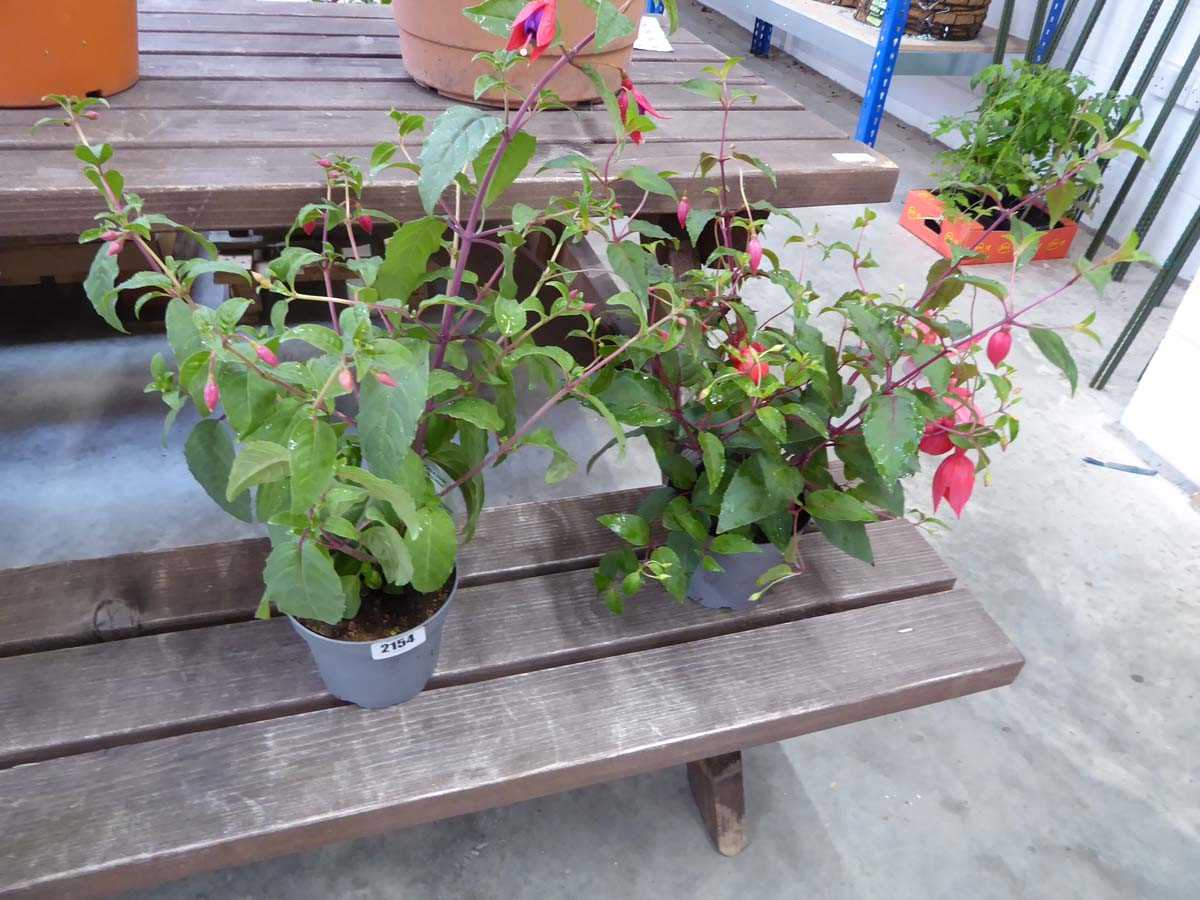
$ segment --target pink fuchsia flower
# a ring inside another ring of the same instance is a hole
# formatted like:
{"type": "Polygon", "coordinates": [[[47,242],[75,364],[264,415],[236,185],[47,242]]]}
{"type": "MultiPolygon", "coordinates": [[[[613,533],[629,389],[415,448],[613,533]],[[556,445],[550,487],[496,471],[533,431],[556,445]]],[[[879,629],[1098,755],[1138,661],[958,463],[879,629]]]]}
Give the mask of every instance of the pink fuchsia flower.
{"type": "Polygon", "coordinates": [[[752,275],[757,275],[763,258],[763,249],[756,235],[750,237],[747,247],[747,251],[749,260],[749,269],[752,275]]]}
{"type": "Polygon", "coordinates": [[[760,384],[769,372],[769,365],[760,359],[760,354],[766,351],[764,345],[757,341],[745,346],[735,346],[728,349],[735,369],[748,377],[756,386],[760,384]]]}
{"type": "Polygon", "coordinates": [[[356,221],[359,227],[369,235],[373,233],[373,228],[374,226],[372,217],[367,214],[363,214],[358,217],[356,221]]]}
{"type": "Polygon", "coordinates": [[[397,383],[390,375],[385,372],[377,372],[376,377],[379,382],[385,386],[390,387],[396,387],[397,383]]]}
{"type": "MultiPolygon", "coordinates": [[[[617,100],[622,122],[629,122],[631,105],[638,115],[647,115],[661,120],[669,118],[656,110],[646,96],[638,90],[628,75],[623,74],[621,84],[617,96],[617,100]]],[[[630,132],[630,138],[636,144],[644,143],[644,134],[640,131],[630,132]]]]}
{"type": "Polygon", "coordinates": [[[520,11],[514,20],[507,47],[507,51],[518,51],[523,55],[528,55],[531,61],[537,60],[550,45],[556,35],[557,23],[557,0],[531,0],[520,11]],[[533,48],[528,47],[532,42],[533,48]]]}
{"type": "Polygon", "coordinates": [[[338,381],[342,388],[348,392],[353,391],[355,384],[354,376],[348,368],[343,368],[338,375],[338,381]]]}
{"type": "Polygon", "coordinates": [[[933,506],[936,513],[942,499],[946,500],[954,511],[957,517],[961,517],[962,511],[971,496],[975,480],[975,466],[962,449],[958,449],[955,453],[945,459],[936,470],[933,480],[933,506]]]}
{"type": "Polygon", "coordinates": [[[210,374],[203,391],[203,398],[206,406],[210,412],[215,410],[220,400],[220,394],[219,389],[214,377],[210,374]]]}
{"type": "Polygon", "coordinates": [[[950,388],[944,399],[953,411],[953,424],[983,424],[984,416],[982,412],[974,402],[973,395],[969,389],[961,386],[955,386],[950,388]]]}
{"type": "Polygon", "coordinates": [[[328,169],[332,168],[333,164],[329,159],[325,158],[318,158],[316,161],[317,165],[324,169],[328,169]]]}
{"type": "Polygon", "coordinates": [[[108,243],[106,252],[109,257],[115,257],[119,255],[123,249],[124,241],[121,237],[117,239],[109,241],[108,243]]]}
{"type": "Polygon", "coordinates": [[[986,352],[989,360],[994,367],[999,367],[1008,355],[1012,346],[1011,327],[1005,326],[992,333],[987,345],[986,352]]]}
{"type": "Polygon", "coordinates": [[[270,367],[275,367],[279,365],[279,360],[275,353],[269,348],[262,344],[255,344],[254,347],[256,353],[260,360],[270,367]]]}
{"type": "Polygon", "coordinates": [[[99,119],[100,115],[98,111],[94,110],[88,110],[83,113],[84,117],[90,120],[95,120],[99,119]]]}
{"type": "Polygon", "coordinates": [[[690,212],[690,202],[685,194],[679,201],[677,207],[677,218],[681,229],[687,230],[687,219],[690,212]]]}
{"type": "Polygon", "coordinates": [[[930,455],[941,456],[955,448],[949,436],[949,431],[955,424],[953,419],[947,418],[928,423],[925,427],[924,435],[919,445],[920,450],[930,455]]]}
{"type": "Polygon", "coordinates": [[[922,321],[916,320],[914,325],[923,345],[932,345],[937,344],[940,340],[940,335],[935,331],[922,321]]]}

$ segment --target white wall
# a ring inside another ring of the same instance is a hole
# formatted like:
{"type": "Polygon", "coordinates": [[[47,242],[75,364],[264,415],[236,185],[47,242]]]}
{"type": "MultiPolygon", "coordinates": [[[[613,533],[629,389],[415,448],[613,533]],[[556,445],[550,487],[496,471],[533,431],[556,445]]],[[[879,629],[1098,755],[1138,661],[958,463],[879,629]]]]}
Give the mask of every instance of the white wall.
{"type": "Polygon", "coordinates": [[[1200,357],[1200,280],[1196,280],[1185,296],[1122,418],[1122,423],[1140,440],[1196,485],[1200,483],[1200,417],[1195,414],[1195,366],[1200,357]]]}
{"type": "MultiPolygon", "coordinates": [[[[894,79],[887,111],[910,124],[927,131],[940,116],[966,111],[975,105],[968,78],[903,76],[894,79]]],[[[1109,0],[1076,69],[1104,88],[1108,88],[1145,13],[1147,3],[1128,0],[1109,0]]],[[[1159,259],[1165,259],[1200,202],[1200,149],[1194,152],[1146,240],[1147,249],[1159,259]]],[[[1178,105],[1158,142],[1151,163],[1145,167],[1111,232],[1122,237],[1132,229],[1195,113],[1178,105]]],[[[850,70],[847,63],[796,36],[785,36],[776,31],[775,41],[783,49],[826,76],[861,94],[865,87],[866,70],[850,70]]],[[[1167,73],[1172,82],[1193,43],[1200,39],[1200,3],[1192,2],[1158,71],[1167,73]]],[[[1166,0],[1124,88],[1130,91],[1161,33],[1177,0],[1166,0]]],[[[1065,61],[1092,3],[1080,3],[1055,58],[1060,63],[1065,61]]],[[[1037,0],[1018,0],[1012,33],[1025,36],[1031,27],[1037,0]]],[[[1109,167],[1106,197],[1114,196],[1128,170],[1128,162],[1118,161],[1109,167]]],[[[1148,93],[1144,101],[1145,119],[1147,132],[1162,107],[1162,100],[1148,93]]],[[[1193,278],[1200,269],[1200,250],[1196,251],[1184,270],[1184,277],[1193,278]]],[[[996,25],[1003,4],[1002,0],[993,0],[988,24],[996,25]]],[[[1097,225],[1106,210],[1101,206],[1092,220],[1097,225]]],[[[749,28],[753,26],[752,17],[740,23],[749,28]]]]}

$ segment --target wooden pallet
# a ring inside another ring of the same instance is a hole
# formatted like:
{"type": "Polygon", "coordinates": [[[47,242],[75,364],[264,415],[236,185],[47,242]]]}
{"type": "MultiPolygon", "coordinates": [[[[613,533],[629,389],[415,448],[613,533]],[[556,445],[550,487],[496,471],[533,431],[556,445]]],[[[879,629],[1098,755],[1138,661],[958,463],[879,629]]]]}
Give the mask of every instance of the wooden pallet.
{"type": "Polygon", "coordinates": [[[597,514],[635,509],[645,489],[484,511],[477,538],[459,559],[465,576],[448,618],[439,667],[427,691],[403,706],[373,712],[342,705],[325,692],[306,649],[282,620],[248,621],[258,597],[263,544],[244,542],[49,565],[0,573],[0,701],[0,893],[91,897],[684,763],[703,820],[721,853],[738,853],[746,839],[740,749],[1008,684],[1022,667],[1022,657],[911,525],[896,520],[869,525],[878,563],[872,567],[847,558],[815,533],[802,539],[809,573],[786,582],[749,613],[714,612],[649,591],[616,618],[596,600],[590,568],[617,539],[594,521],[597,514]]]}

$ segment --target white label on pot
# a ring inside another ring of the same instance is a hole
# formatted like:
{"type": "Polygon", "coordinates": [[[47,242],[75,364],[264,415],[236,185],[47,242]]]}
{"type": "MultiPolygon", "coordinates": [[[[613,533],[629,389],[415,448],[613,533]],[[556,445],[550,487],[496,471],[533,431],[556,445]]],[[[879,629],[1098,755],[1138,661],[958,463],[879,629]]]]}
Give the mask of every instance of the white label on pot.
{"type": "Polygon", "coordinates": [[[424,643],[426,639],[426,633],[424,625],[416,629],[375,642],[371,646],[371,655],[373,660],[382,660],[391,658],[407,652],[424,643]]]}

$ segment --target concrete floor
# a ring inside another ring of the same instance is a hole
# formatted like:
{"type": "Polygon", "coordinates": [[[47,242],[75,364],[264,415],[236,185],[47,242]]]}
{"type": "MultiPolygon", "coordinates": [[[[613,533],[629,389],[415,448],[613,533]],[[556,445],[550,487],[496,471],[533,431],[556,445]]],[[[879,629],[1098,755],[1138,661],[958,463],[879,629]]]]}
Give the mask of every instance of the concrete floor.
{"type": "MultiPolygon", "coordinates": [[[[463,898],[617,896],[629,898],[1087,898],[1196,898],[1200,893],[1200,732],[1196,691],[1200,661],[1200,516],[1168,481],[1083,465],[1082,456],[1129,463],[1140,461],[1114,425],[1171,313],[1159,311],[1106,393],[1082,389],[1073,401],[1056,371],[1020,340],[1013,354],[1025,389],[1021,440],[993,465],[994,484],[978,491],[961,523],[930,538],[1028,657],[1027,669],[1011,688],[751,750],[746,761],[751,846],[735,860],[711,851],[691,804],[682,770],[671,770],[185,881],[143,894],[146,898],[463,898]]],[[[149,357],[162,340],[84,338],[65,344],[14,343],[0,352],[0,381],[7,401],[0,425],[0,479],[8,499],[0,524],[0,567],[231,538],[246,533],[192,485],[179,452],[189,423],[180,423],[165,450],[158,445],[156,403],[140,394],[149,357]]],[[[899,206],[880,207],[871,242],[883,267],[871,273],[879,285],[918,285],[933,257],[896,226],[899,206]]],[[[852,131],[857,100],[793,62],[776,59],[748,63],[824,117],[852,131]]],[[[1044,314],[1048,323],[1074,322],[1098,307],[1097,331],[1111,341],[1150,280],[1141,269],[1097,306],[1090,289],[1071,292],[1044,314]]],[[[607,456],[591,479],[578,476],[554,488],[556,497],[652,482],[654,469],[643,447],[623,461],[607,456]]],[[[923,182],[936,147],[923,136],[889,121],[879,147],[903,166],[901,189],[923,182]]],[[[490,479],[491,502],[549,496],[532,453],[490,479]]],[[[726,52],[743,53],[747,33],[686,3],[684,23],[726,52]]],[[[581,460],[603,439],[604,425],[564,408],[565,442],[581,460]]],[[[819,208],[801,213],[829,238],[845,234],[852,210],[819,208]]],[[[1031,298],[1060,283],[1064,265],[1034,264],[1021,288],[1031,298]]],[[[781,245],[792,227],[773,221],[767,239],[795,266],[800,253],[781,245]]],[[[1082,374],[1094,372],[1102,349],[1075,341],[1082,374]]],[[[833,294],[844,278],[809,266],[818,290],[833,294]]],[[[917,478],[910,501],[927,509],[928,480],[917,478]]],[[[780,297],[765,289],[754,301],[768,310],[780,297]]]]}

